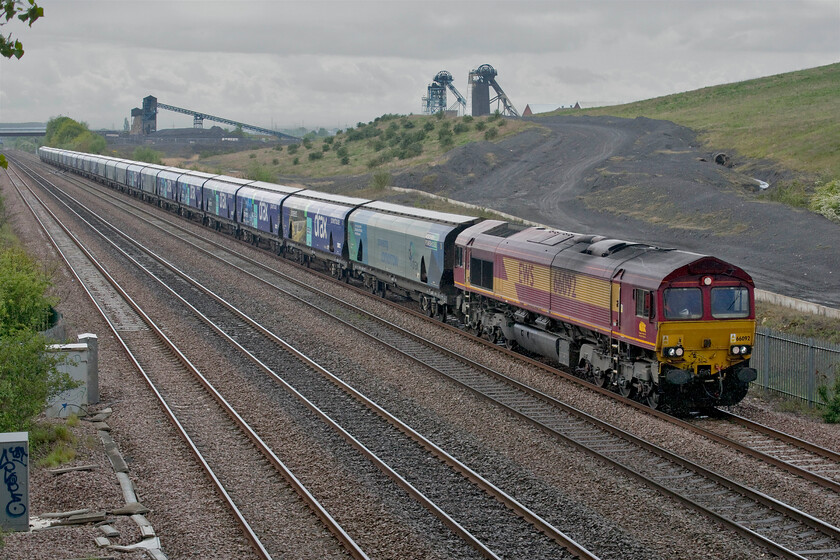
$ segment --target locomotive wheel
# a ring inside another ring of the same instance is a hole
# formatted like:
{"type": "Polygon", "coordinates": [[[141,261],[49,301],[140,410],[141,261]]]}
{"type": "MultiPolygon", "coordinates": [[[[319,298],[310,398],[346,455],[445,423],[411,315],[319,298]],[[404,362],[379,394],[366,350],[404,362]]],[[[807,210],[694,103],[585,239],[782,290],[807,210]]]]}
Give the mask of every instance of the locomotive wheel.
{"type": "Polygon", "coordinates": [[[608,377],[607,373],[599,368],[594,368],[592,371],[592,380],[593,384],[599,387],[605,387],[607,383],[608,377]]]}
{"type": "Polygon", "coordinates": [[[658,409],[661,404],[662,395],[659,391],[658,385],[653,385],[650,390],[645,397],[645,401],[648,406],[653,409],[658,409]]]}
{"type": "Polygon", "coordinates": [[[630,381],[621,377],[617,379],[617,392],[622,396],[626,398],[630,397],[634,392],[634,387],[630,381]]]}

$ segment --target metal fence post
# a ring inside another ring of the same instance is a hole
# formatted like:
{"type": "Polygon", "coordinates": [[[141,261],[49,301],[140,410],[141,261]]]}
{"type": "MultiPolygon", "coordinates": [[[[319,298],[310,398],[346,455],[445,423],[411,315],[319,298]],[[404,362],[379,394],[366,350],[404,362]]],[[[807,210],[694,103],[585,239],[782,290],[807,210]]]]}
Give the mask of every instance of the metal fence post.
{"type": "Polygon", "coordinates": [[[816,399],[816,361],[815,357],[816,351],[815,347],[816,343],[813,338],[809,338],[807,342],[808,344],[807,369],[807,399],[809,407],[813,407],[816,399]]]}

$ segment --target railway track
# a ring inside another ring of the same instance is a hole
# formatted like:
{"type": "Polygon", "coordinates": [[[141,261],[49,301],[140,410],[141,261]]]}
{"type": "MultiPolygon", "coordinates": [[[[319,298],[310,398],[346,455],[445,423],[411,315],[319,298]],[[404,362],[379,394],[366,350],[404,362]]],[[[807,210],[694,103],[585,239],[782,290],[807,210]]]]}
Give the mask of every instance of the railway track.
{"type": "MultiPolygon", "coordinates": [[[[732,415],[723,411],[716,411],[716,418],[724,418],[738,425],[739,429],[726,429],[717,422],[700,420],[684,420],[650,408],[630,398],[623,397],[615,392],[584,382],[570,373],[558,370],[543,363],[503,349],[480,338],[476,338],[500,351],[515,355],[554,375],[560,375],[589,389],[608,396],[644,412],[665,420],[750,456],[836,492],[840,494],[840,454],[794,437],[777,430],[742,418],[735,421],[732,415]]],[[[115,196],[109,189],[97,187],[97,192],[107,197],[123,210],[172,235],[190,235],[189,231],[176,222],[161,219],[157,216],[127,202],[125,198],[115,196]]],[[[209,239],[204,239],[194,245],[198,249],[228,260],[230,251],[209,239]]],[[[259,263],[237,257],[234,265],[254,275],[264,274],[265,267],[259,263]]],[[[452,325],[445,325],[462,334],[464,330],[452,325]]],[[[269,270],[270,275],[276,274],[274,270],[269,270]]],[[[411,310],[418,316],[424,315],[411,310]]],[[[318,293],[319,299],[324,294],[318,293]]]]}
{"type": "Polygon", "coordinates": [[[261,491],[283,500],[289,512],[295,509],[288,496],[291,489],[301,497],[353,558],[368,558],[364,553],[277,457],[274,453],[238,415],[190,362],[182,352],[132,299],[38,196],[23,184],[11,170],[10,175],[17,191],[63,259],[110,327],[112,332],[158,400],[162,408],[234,517],[259,558],[271,559],[270,546],[264,544],[258,532],[268,533],[267,528],[277,520],[248,518],[238,504],[245,497],[261,491]],[[212,454],[213,443],[220,440],[235,446],[240,467],[244,461],[251,472],[266,471],[266,461],[279,476],[258,480],[243,480],[225,469],[226,460],[212,454]],[[238,428],[245,437],[232,439],[227,435],[238,428]],[[281,475],[289,485],[285,487],[277,480],[281,475]],[[255,489],[255,484],[264,484],[267,489],[255,489]],[[216,410],[215,417],[207,418],[210,410],[216,410]],[[253,445],[242,445],[250,439],[253,445]],[[215,400],[215,406],[207,400],[215,400]],[[154,364],[149,363],[154,355],[154,364]]]}
{"type": "Polygon", "coordinates": [[[119,249],[168,289],[185,282],[190,284],[178,297],[216,331],[245,352],[249,358],[299,399],[323,421],[327,422],[351,444],[417,500],[436,515],[454,532],[485,557],[565,557],[596,558],[592,554],[510,496],[452,457],[368,399],[291,347],[194,280],[131,240],[100,218],[90,219],[103,237],[111,240],[122,237],[120,244],[132,247],[119,249]],[[352,394],[357,401],[377,413],[377,426],[359,426],[372,418],[357,410],[347,410],[345,394],[352,394]],[[278,346],[286,353],[293,353],[306,367],[299,373],[287,363],[277,364],[278,346]],[[429,468],[429,461],[418,454],[416,443],[439,459],[451,473],[429,468]],[[424,486],[424,492],[435,495],[435,500],[458,512],[457,516],[465,520],[463,526],[415,486],[424,486]],[[395,426],[410,439],[395,451],[395,437],[388,425],[395,426]],[[370,450],[374,448],[389,450],[390,464],[399,463],[394,469],[370,450]],[[494,545],[485,544],[466,529],[464,525],[470,525],[494,545]],[[350,430],[334,422],[330,418],[343,418],[342,424],[354,425],[350,430]],[[312,369],[319,371],[321,381],[313,381],[312,369]],[[422,469],[410,470],[412,465],[424,465],[422,469]],[[288,381],[290,377],[296,379],[295,388],[288,381]],[[333,384],[332,388],[325,386],[324,379],[333,384]],[[276,373],[278,369],[283,371],[283,379],[276,373]],[[498,556],[491,548],[503,551],[498,556]],[[452,471],[462,475],[453,478],[452,471]],[[196,289],[202,292],[196,298],[196,289]]]}
{"type": "MultiPolygon", "coordinates": [[[[773,500],[741,488],[730,481],[720,480],[712,473],[705,473],[659,449],[646,449],[653,455],[632,457],[636,452],[627,452],[627,441],[634,439],[628,434],[616,433],[613,429],[590,419],[586,420],[590,427],[584,427],[571,417],[581,418],[576,412],[566,410],[560,415],[563,406],[542,396],[531,393],[527,388],[514,386],[514,391],[497,384],[498,380],[482,388],[487,381],[481,377],[472,380],[466,375],[459,381],[472,389],[486,394],[491,393],[497,402],[509,401],[505,404],[516,414],[538,423],[545,429],[576,444],[583,444],[586,449],[632,474],[648,470],[652,464],[668,473],[660,481],[650,480],[645,481],[664,493],[674,495],[691,502],[693,507],[700,507],[709,515],[734,526],[737,530],[783,556],[793,558],[809,557],[830,558],[840,554],[837,549],[837,530],[795,510],[790,510],[773,500]],[[731,503],[742,500],[737,495],[750,496],[741,507],[749,513],[731,514],[731,503]],[[713,494],[720,496],[718,508],[726,513],[715,512],[714,499],[710,504],[703,496],[713,494]],[[778,530],[780,525],[790,524],[795,520],[797,525],[788,529],[788,535],[778,530]],[[615,451],[622,448],[617,458],[609,456],[615,452],[603,453],[604,449],[615,451]],[[691,491],[698,486],[708,491],[696,495],[691,491]],[[810,544],[801,536],[809,534],[814,537],[810,544]],[[674,482],[680,480],[689,483],[683,488],[674,482]],[[603,445],[586,445],[586,442],[602,442],[603,445]],[[768,522],[773,518],[778,518],[779,525],[768,522]],[[760,527],[756,525],[757,520],[765,524],[760,527]],[[609,437],[598,430],[613,434],[609,437]],[[754,509],[759,503],[764,505],[759,509],[754,509]],[[671,461],[666,467],[662,460],[671,461]]],[[[423,357],[412,356],[428,366],[442,370],[449,365],[436,363],[444,356],[443,362],[451,362],[452,356],[438,349],[437,356],[423,357]]],[[[405,349],[410,347],[409,341],[413,335],[403,333],[392,343],[396,348],[405,349]]],[[[382,331],[380,327],[366,327],[372,337],[382,340],[391,335],[382,331]]],[[[350,315],[356,318],[362,310],[354,309],[350,315]]],[[[650,446],[643,442],[633,442],[637,446],[643,448],[650,446]]],[[[318,294],[313,300],[324,301],[324,294],[318,294]]],[[[334,316],[347,315],[346,311],[334,311],[334,316]]],[[[428,348],[428,342],[415,340],[419,345],[428,348]]],[[[264,271],[260,274],[276,275],[276,271],[264,271]]],[[[252,267],[254,262],[243,265],[243,270],[252,267]]],[[[502,384],[510,387],[510,381],[501,379],[502,384]]],[[[480,370],[480,366],[473,364],[468,367],[480,370]]],[[[456,380],[459,375],[449,373],[456,380]]]]}

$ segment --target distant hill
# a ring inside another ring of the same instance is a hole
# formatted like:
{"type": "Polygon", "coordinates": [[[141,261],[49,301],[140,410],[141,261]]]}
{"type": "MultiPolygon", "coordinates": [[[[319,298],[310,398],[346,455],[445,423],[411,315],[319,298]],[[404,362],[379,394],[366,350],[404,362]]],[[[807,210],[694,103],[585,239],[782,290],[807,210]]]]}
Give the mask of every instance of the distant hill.
{"type": "MultiPolygon", "coordinates": [[[[710,87],[623,105],[573,111],[575,115],[605,115],[632,118],[640,116],[668,120],[695,130],[708,148],[715,150],[734,150],[741,156],[755,160],[771,160],[788,169],[806,173],[825,180],[840,179],[840,63],[746,81],[710,87]]],[[[571,111],[558,111],[551,114],[565,114],[571,111]]]]}

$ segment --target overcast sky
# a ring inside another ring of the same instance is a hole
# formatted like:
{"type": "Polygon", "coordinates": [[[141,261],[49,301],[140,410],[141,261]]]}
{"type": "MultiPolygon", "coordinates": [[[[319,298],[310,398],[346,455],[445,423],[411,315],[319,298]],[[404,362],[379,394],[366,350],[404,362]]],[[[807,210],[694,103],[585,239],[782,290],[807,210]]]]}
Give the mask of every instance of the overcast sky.
{"type": "MultiPolygon", "coordinates": [[[[394,0],[385,2],[318,1],[38,0],[46,15],[29,28],[15,20],[0,28],[23,42],[26,54],[20,61],[0,59],[0,122],[43,121],[62,114],[87,123],[93,128],[119,128],[146,95],[154,95],[160,102],[264,127],[345,128],[387,113],[421,113],[421,98],[438,70],[449,70],[460,93],[467,96],[468,71],[486,63],[495,67],[499,84],[520,113],[528,103],[589,106],[620,103],[840,62],[840,0],[812,0],[524,1],[519,2],[394,0]]],[[[191,127],[193,118],[166,110],[158,114],[158,128],[191,127]]]]}

